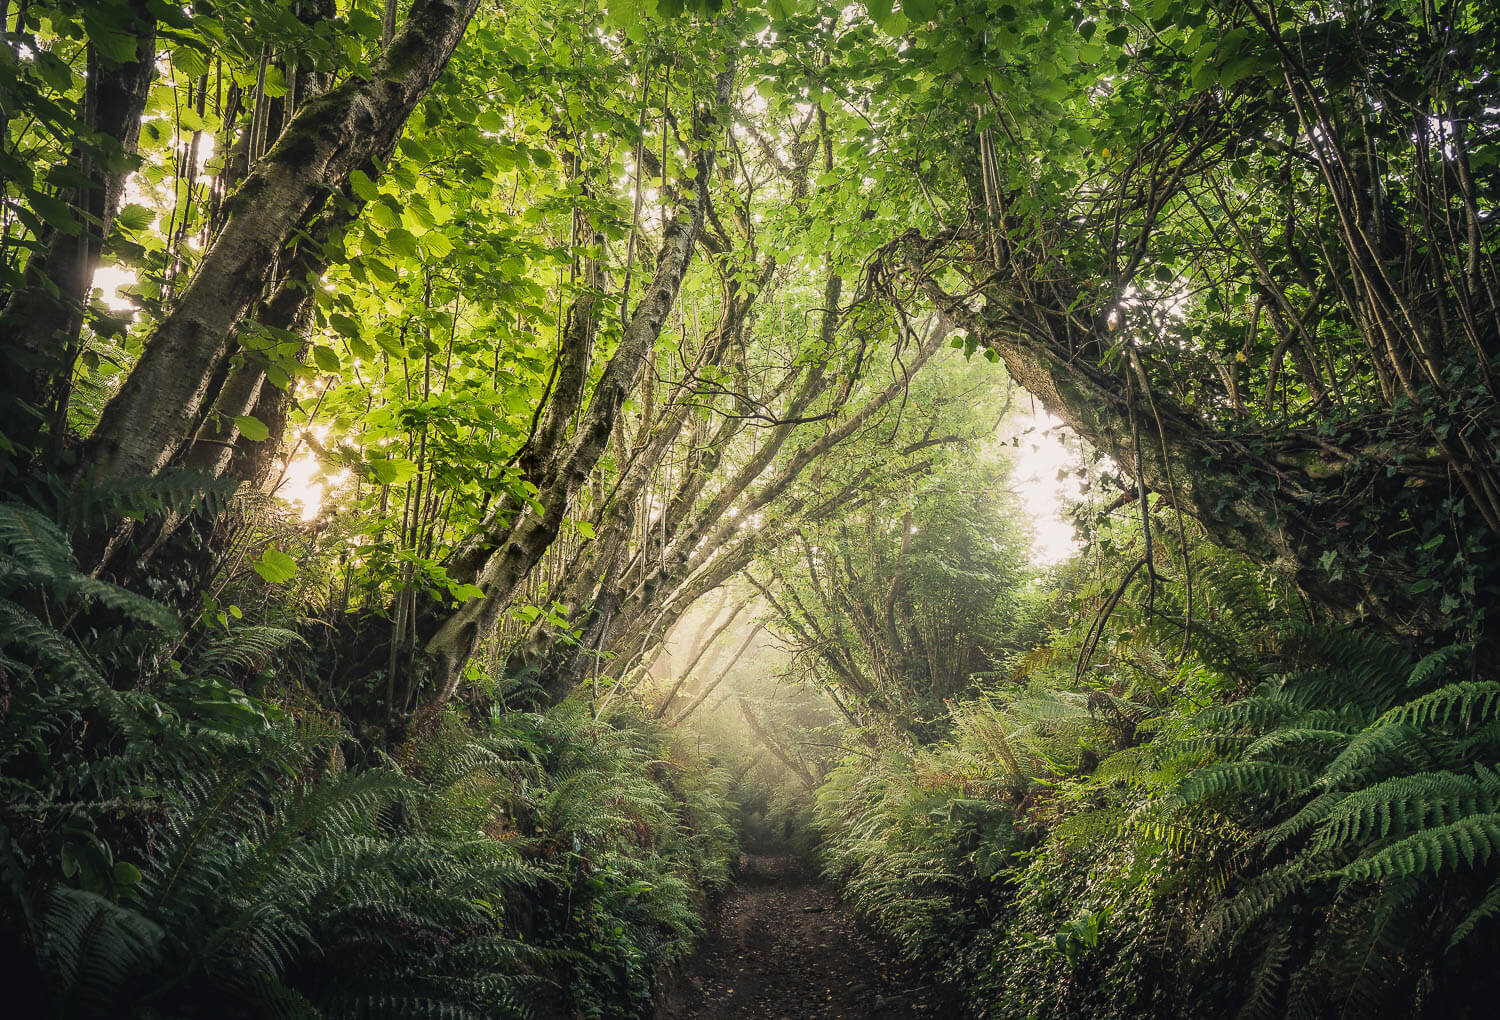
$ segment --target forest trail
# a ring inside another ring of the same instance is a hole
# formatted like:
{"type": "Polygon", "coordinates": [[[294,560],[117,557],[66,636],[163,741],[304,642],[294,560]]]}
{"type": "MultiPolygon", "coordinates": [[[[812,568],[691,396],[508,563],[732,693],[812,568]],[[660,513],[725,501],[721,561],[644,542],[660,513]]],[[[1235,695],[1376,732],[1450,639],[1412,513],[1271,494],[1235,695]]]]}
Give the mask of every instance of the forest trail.
{"type": "Polygon", "coordinates": [[[697,951],[677,968],[676,979],[656,1011],[655,1020],[797,1020],[808,1018],[851,1020],[901,1020],[913,1017],[954,1017],[962,1014],[945,993],[859,929],[851,914],[837,902],[833,892],[794,857],[743,855],[740,878],[721,903],[709,931],[697,951]]]}

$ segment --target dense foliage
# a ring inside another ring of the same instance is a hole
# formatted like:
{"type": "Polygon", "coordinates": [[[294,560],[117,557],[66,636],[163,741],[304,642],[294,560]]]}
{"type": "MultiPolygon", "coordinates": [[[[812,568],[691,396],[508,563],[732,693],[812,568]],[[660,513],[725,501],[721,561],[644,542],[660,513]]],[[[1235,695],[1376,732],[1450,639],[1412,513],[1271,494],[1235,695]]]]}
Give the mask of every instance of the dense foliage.
{"type": "Polygon", "coordinates": [[[1415,1016],[1484,1016],[1495,944],[1494,682],[1475,679],[1472,646],[1450,645],[1418,658],[1376,638],[1284,620],[1243,565],[1205,562],[1199,596],[1216,608],[1182,659],[1175,635],[1123,611],[1125,635],[1088,671],[1079,671],[1080,637],[1063,632],[1019,664],[1016,683],[953,710],[951,735],[913,754],[847,763],[818,794],[829,869],[862,910],[915,956],[957,961],[974,1008],[981,1016],[1102,1015],[1383,1016],[1398,1001],[1415,1016]]]}
{"type": "Polygon", "coordinates": [[[1500,529],[1499,21],[1493,4],[1290,0],[748,0],[204,0],[4,0],[0,17],[0,915],[10,985],[50,1015],[640,1015],[732,873],[737,839],[812,853],[870,923],[959,987],[980,1015],[1477,1015],[1493,997],[1500,922],[1500,684],[1494,665],[1500,529]],[[1020,495],[1019,414],[1034,428],[1066,427],[1083,453],[1044,468],[1076,481],[1077,554],[1045,569],[1033,561],[1020,495]]]}
{"type": "Polygon", "coordinates": [[[382,755],[359,747],[330,711],[263,678],[261,696],[249,696],[225,679],[249,667],[262,676],[296,634],[250,626],[200,644],[181,659],[183,634],[176,619],[157,604],[77,573],[63,537],[47,519],[8,502],[0,509],[5,671],[3,851],[8,971],[32,1009],[71,1016],[173,1015],[524,1016],[551,1002],[559,1015],[634,1016],[648,1006],[656,970],[682,952],[699,926],[707,896],[727,881],[735,845],[722,772],[652,725],[628,714],[602,722],[571,701],[544,715],[497,712],[480,726],[434,716],[418,739],[382,755]],[[116,612],[115,626],[85,633],[48,623],[102,606],[116,612]],[[119,689],[120,669],[149,662],[157,667],[119,689]]]}

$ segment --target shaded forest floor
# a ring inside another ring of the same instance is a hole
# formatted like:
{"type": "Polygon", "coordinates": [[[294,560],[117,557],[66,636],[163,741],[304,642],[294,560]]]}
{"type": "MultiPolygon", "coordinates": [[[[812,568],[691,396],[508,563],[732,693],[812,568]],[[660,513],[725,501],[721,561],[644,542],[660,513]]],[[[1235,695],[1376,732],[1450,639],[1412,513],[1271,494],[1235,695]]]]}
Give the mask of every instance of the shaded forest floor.
{"type": "Polygon", "coordinates": [[[707,936],[694,955],[681,963],[657,1010],[656,1020],[799,1020],[812,1017],[848,1020],[900,1020],[912,1017],[955,1017],[963,1014],[946,991],[910,967],[860,929],[829,888],[811,875],[795,857],[744,855],[739,880],[724,898],[707,936]]]}

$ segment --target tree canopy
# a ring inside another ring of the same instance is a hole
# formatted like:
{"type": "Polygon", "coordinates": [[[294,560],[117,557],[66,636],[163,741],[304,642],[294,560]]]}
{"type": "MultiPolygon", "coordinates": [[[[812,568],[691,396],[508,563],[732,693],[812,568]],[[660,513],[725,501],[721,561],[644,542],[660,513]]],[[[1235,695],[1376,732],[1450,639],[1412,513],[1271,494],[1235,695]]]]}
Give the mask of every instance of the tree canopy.
{"type": "Polygon", "coordinates": [[[964,979],[997,1015],[1094,1010],[1080,967],[1165,1015],[1190,1000],[1335,1016],[1399,994],[1421,1011],[1470,1006],[1433,989],[1449,978],[1478,987],[1496,912],[1492,612],[1500,591],[1500,266],[1500,14],[1481,2],[1238,0],[770,0],[248,0],[175,6],[147,0],[0,0],[0,719],[8,739],[0,844],[18,955],[56,1001],[86,1013],[126,986],[141,1008],[186,1009],[223,985],[321,1012],[524,1009],[548,981],[569,987],[571,1016],[645,1009],[654,973],[690,941],[703,895],[727,880],[732,795],[819,833],[830,875],[914,954],[965,954],[964,979]],[[1087,447],[1076,464],[1078,554],[1053,569],[1033,561],[1010,445],[1020,407],[1046,413],[1087,447]],[[394,959],[378,1008],[358,998],[358,948],[370,930],[394,959]],[[1169,970],[1158,948],[1187,931],[1182,988],[1130,977],[1131,953],[1169,970]],[[1093,839],[1146,863],[1080,871],[1070,849],[1093,839]],[[1434,911],[1449,950],[1417,948],[1403,927],[1434,911]],[[210,887],[239,870],[238,913],[216,919],[210,887]],[[314,950],[334,954],[326,981],[305,972],[314,950]],[[1211,976],[1243,944],[1257,964],[1211,976]],[[441,982],[484,960],[451,999],[441,982]]]}

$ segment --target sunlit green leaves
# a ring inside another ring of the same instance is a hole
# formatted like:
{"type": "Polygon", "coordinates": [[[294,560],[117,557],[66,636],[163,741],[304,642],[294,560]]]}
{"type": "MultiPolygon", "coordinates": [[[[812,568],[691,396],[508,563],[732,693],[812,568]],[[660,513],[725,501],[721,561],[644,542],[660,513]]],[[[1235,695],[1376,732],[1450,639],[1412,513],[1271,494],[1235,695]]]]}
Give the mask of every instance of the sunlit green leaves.
{"type": "Polygon", "coordinates": [[[410,231],[402,227],[394,227],[385,234],[385,243],[393,253],[415,261],[421,259],[416,236],[410,231]]]}
{"type": "Polygon", "coordinates": [[[173,68],[180,74],[190,78],[197,77],[206,73],[210,65],[198,48],[181,44],[172,50],[171,61],[173,68]]]}
{"type": "Polygon", "coordinates": [[[340,361],[337,354],[329,347],[318,345],[313,348],[312,354],[314,363],[321,372],[336,373],[340,371],[340,361]]]}

